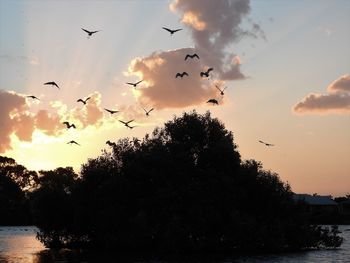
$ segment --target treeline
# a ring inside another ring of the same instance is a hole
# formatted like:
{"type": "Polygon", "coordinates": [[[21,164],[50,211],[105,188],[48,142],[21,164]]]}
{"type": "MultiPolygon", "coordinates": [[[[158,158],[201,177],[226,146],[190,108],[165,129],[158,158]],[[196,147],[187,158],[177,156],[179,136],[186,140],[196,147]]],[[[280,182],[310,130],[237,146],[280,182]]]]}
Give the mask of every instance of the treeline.
{"type": "Polygon", "coordinates": [[[343,242],[336,227],[327,230],[310,224],[302,206],[293,201],[290,186],[280,180],[277,174],[263,170],[262,165],[254,160],[242,161],[232,134],[219,120],[211,117],[209,112],[201,116],[194,111],[183,115],[165,123],[164,128],[156,128],[152,135],[146,135],[143,140],[133,139],[122,139],[96,159],[91,159],[83,165],[79,176],[70,168],[61,168],[51,171],[32,172],[19,165],[12,159],[1,157],[0,172],[0,205],[1,211],[0,224],[17,224],[19,218],[38,226],[40,230],[38,237],[47,247],[73,247],[116,248],[122,250],[143,250],[169,252],[187,251],[191,252],[252,251],[279,251],[326,247],[338,247],[343,242]]]}

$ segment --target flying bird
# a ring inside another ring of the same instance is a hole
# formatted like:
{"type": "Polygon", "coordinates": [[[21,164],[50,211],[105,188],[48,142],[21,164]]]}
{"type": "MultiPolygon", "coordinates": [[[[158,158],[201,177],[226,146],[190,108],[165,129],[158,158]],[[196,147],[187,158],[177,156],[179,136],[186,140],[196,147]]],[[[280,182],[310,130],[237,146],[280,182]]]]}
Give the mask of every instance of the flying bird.
{"type": "Polygon", "coordinates": [[[180,31],[181,30],[183,29],[177,29],[173,30],[165,27],[162,27],[163,29],[169,32],[171,36],[176,32],[180,31]]]}
{"type": "Polygon", "coordinates": [[[129,123],[133,122],[135,120],[131,120],[126,122],[119,120],[119,122],[123,123],[125,126],[131,129],[134,127],[130,126],[129,127],[129,123]]]}
{"type": "Polygon", "coordinates": [[[146,116],[149,116],[149,113],[155,109],[153,108],[151,109],[147,111],[147,110],[143,108],[143,109],[145,112],[146,116]]]}
{"type": "Polygon", "coordinates": [[[28,98],[39,100],[40,100],[40,99],[33,95],[25,96],[28,98]]]}
{"type": "Polygon", "coordinates": [[[72,123],[71,125],[69,122],[66,121],[62,123],[65,124],[67,127],[67,129],[73,128],[76,129],[76,126],[72,123]]]}
{"type": "Polygon", "coordinates": [[[203,77],[204,76],[209,77],[209,74],[211,70],[212,72],[213,68],[209,68],[206,72],[200,72],[200,76],[203,77]]]}
{"type": "Polygon", "coordinates": [[[226,87],[223,89],[222,89],[216,85],[214,86],[219,90],[221,95],[224,96],[224,92],[226,88],[227,90],[227,87],[226,87]]]}
{"type": "Polygon", "coordinates": [[[94,34],[100,31],[101,30],[94,31],[90,31],[83,28],[80,28],[88,34],[88,38],[94,34]]]}
{"type": "Polygon", "coordinates": [[[181,73],[177,73],[175,77],[176,78],[181,77],[181,79],[185,76],[189,76],[187,72],[183,72],[181,73]]]}
{"type": "Polygon", "coordinates": [[[114,147],[112,146],[116,147],[117,146],[115,142],[112,142],[109,140],[105,143],[111,147],[114,147]]]}
{"type": "Polygon", "coordinates": [[[90,97],[86,98],[85,100],[81,99],[78,99],[77,102],[82,102],[85,106],[87,102],[87,101],[92,98],[90,97]]]}
{"type": "Polygon", "coordinates": [[[56,86],[59,90],[60,88],[56,82],[52,81],[51,82],[47,82],[43,84],[45,85],[49,85],[56,86]]]}
{"type": "Polygon", "coordinates": [[[105,108],[103,109],[113,115],[114,114],[120,112],[116,110],[110,110],[105,108]]]}
{"type": "Polygon", "coordinates": [[[66,144],[71,144],[69,145],[75,144],[79,146],[82,146],[80,144],[73,140],[70,141],[66,144]]]}
{"type": "Polygon", "coordinates": [[[214,104],[218,105],[219,104],[217,100],[215,99],[210,99],[206,102],[208,103],[212,103],[214,106],[214,104]]]}
{"type": "Polygon", "coordinates": [[[274,144],[267,143],[260,140],[259,141],[259,142],[269,147],[272,146],[274,146],[274,144]]]}
{"type": "Polygon", "coordinates": [[[185,61],[189,58],[193,58],[191,59],[195,58],[200,59],[198,55],[196,53],[191,55],[189,54],[188,53],[185,57],[185,61]]]}
{"type": "Polygon", "coordinates": [[[125,84],[132,85],[135,89],[137,85],[143,81],[142,79],[141,81],[135,82],[137,83],[133,83],[129,82],[125,84]]]}

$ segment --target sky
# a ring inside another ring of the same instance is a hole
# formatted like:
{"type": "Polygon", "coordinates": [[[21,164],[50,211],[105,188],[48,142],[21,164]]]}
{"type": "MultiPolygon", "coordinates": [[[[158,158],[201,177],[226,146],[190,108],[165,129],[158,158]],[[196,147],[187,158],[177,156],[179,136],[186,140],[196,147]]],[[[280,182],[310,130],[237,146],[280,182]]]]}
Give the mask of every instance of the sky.
{"type": "Polygon", "coordinates": [[[194,109],[201,114],[209,110],[213,117],[219,118],[234,135],[234,139],[243,160],[254,159],[262,162],[265,169],[277,172],[282,180],[289,182],[294,192],[339,195],[350,194],[350,15],[350,1],[343,0],[253,1],[242,0],[222,1],[201,0],[147,1],[103,1],[33,0],[23,1],[1,0],[0,8],[0,155],[11,157],[31,170],[52,169],[61,166],[72,166],[76,170],[90,158],[98,157],[103,149],[107,149],[106,140],[116,141],[126,137],[143,137],[175,116],[194,109]],[[211,67],[210,78],[201,78],[198,73],[211,67]],[[127,121],[133,119],[134,129],[129,129],[117,120],[127,121]],[[74,123],[78,129],[66,129],[63,121],[74,123]],[[175,78],[175,73],[185,71],[190,75],[183,78],[175,78]],[[200,58],[184,60],[186,54],[198,54],[200,58]],[[209,105],[206,101],[211,98],[218,99],[219,105],[209,105]],[[124,83],[144,80],[135,88],[124,83]],[[181,30],[172,35],[161,27],[181,30]],[[60,88],[42,84],[54,80],[60,88]],[[81,28],[98,32],[90,37],[81,28]],[[85,106],[76,100],[91,97],[85,106]],[[111,116],[104,108],[121,111],[111,116]],[[274,144],[274,147],[265,147],[259,140],[274,144]],[[215,86],[226,89],[222,97],[215,86]],[[66,144],[71,140],[77,141],[81,146],[66,144]],[[147,116],[143,109],[155,109],[147,116]],[[27,95],[34,95],[41,100],[29,99],[27,95]]]}

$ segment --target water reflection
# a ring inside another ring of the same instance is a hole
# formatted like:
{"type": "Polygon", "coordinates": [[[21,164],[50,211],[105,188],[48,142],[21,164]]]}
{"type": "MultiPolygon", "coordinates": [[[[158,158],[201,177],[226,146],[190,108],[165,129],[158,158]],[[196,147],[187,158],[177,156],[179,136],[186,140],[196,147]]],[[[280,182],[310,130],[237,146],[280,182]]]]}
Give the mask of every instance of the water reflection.
{"type": "Polygon", "coordinates": [[[314,263],[345,262],[350,259],[350,226],[339,226],[345,241],[340,249],[334,250],[322,250],[297,253],[273,255],[253,256],[220,256],[216,255],[203,257],[184,256],[178,255],[171,257],[161,257],[158,255],[145,255],[123,254],[112,252],[90,252],[82,250],[73,250],[63,249],[59,250],[49,249],[45,249],[43,246],[35,237],[37,229],[34,227],[0,227],[0,263],[71,263],[75,262],[84,263],[117,262],[211,262],[219,262],[258,263],[262,262],[277,263],[308,262],[314,263]]]}

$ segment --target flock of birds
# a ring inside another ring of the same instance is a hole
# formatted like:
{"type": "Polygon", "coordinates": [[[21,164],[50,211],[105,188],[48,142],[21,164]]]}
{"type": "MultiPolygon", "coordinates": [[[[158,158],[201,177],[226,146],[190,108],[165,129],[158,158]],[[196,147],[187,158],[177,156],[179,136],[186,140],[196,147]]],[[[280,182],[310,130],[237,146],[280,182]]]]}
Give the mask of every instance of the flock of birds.
{"type": "MultiPolygon", "coordinates": [[[[135,121],[133,119],[128,121],[118,120],[121,123],[126,127],[130,129],[137,127],[130,124],[135,121]]],[[[204,71],[199,73],[200,77],[204,77],[209,78],[209,73],[215,69],[211,67],[204,71]]],[[[184,59],[185,61],[188,59],[200,59],[199,54],[193,53],[195,54],[187,54],[184,59]]],[[[87,38],[89,38],[94,34],[102,30],[98,30],[92,31],[82,28],[81,29],[87,34],[87,38]]],[[[186,71],[176,73],[175,78],[179,78],[188,77],[189,75],[186,71]]],[[[165,27],[161,27],[165,30],[169,32],[171,36],[175,33],[183,29],[170,29],[165,27]]],[[[45,85],[49,85],[58,89],[60,89],[59,85],[54,81],[50,81],[43,84],[45,85]]],[[[76,129],[75,123],[70,123],[66,121],[61,124],[65,124],[67,129],[73,128],[76,129]]],[[[142,80],[134,83],[132,82],[127,82],[126,84],[134,87],[135,88],[144,81],[142,80]]],[[[85,106],[90,98],[92,97],[88,97],[84,99],[79,98],[76,102],[81,102],[85,106]]],[[[206,102],[215,105],[220,105],[217,99],[212,98],[206,102]]],[[[224,92],[227,87],[221,88],[217,85],[214,86],[219,90],[221,96],[224,96],[224,92]]],[[[118,110],[115,110],[104,108],[104,110],[112,115],[119,112],[118,110]]],[[[155,109],[153,108],[148,110],[142,107],[144,111],[146,116],[148,117],[150,113],[155,109]]],[[[259,143],[261,143],[268,147],[275,145],[269,143],[259,140],[259,143]]],[[[74,140],[72,140],[66,143],[71,145],[75,144],[80,146],[80,144],[74,140]]],[[[109,140],[105,143],[112,147],[117,145],[109,140]]],[[[41,100],[34,95],[30,95],[26,97],[36,100],[41,100]]]]}

